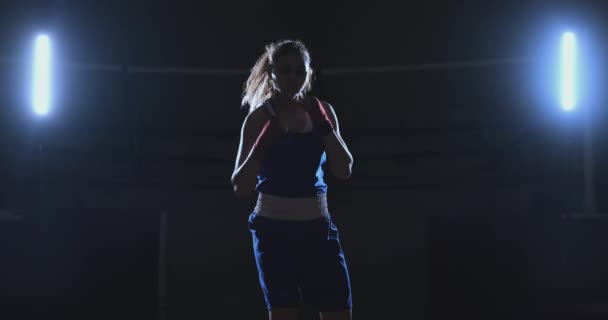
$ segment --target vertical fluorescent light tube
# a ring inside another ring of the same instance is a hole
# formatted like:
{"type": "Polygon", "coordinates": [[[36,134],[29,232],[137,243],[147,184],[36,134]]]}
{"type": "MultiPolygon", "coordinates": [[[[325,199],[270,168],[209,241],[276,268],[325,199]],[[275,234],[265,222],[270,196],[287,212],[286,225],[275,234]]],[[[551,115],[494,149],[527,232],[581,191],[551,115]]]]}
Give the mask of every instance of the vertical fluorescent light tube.
{"type": "Polygon", "coordinates": [[[561,103],[564,110],[569,111],[575,108],[577,102],[576,89],[576,63],[577,57],[576,37],[574,33],[570,32],[567,32],[562,35],[561,44],[561,103]]]}
{"type": "Polygon", "coordinates": [[[33,73],[33,95],[32,99],[34,112],[39,115],[44,115],[48,113],[50,106],[51,80],[51,49],[49,37],[45,35],[38,35],[35,40],[33,73]]]}

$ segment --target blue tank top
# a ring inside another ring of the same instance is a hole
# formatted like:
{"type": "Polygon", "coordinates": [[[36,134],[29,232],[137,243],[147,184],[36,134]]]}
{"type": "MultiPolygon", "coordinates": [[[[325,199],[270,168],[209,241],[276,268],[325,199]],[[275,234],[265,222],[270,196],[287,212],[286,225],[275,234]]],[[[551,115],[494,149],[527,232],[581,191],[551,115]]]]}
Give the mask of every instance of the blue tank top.
{"type": "Polygon", "coordinates": [[[324,173],[322,167],[326,161],[326,155],[324,149],[322,137],[314,126],[311,131],[303,133],[289,132],[284,134],[269,148],[261,166],[256,187],[256,191],[266,194],[288,197],[314,197],[319,193],[327,193],[327,185],[323,180],[324,173]]]}

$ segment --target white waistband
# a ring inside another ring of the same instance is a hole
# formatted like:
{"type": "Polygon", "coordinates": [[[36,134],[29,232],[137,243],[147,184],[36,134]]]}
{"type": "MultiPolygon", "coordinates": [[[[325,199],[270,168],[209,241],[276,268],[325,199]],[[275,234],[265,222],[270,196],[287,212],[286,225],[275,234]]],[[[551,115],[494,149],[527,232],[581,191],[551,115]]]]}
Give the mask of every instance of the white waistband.
{"type": "Polygon", "coordinates": [[[283,197],[272,195],[259,193],[255,209],[254,210],[258,215],[273,218],[285,220],[311,220],[329,216],[326,193],[319,193],[316,197],[304,198],[283,197]]]}

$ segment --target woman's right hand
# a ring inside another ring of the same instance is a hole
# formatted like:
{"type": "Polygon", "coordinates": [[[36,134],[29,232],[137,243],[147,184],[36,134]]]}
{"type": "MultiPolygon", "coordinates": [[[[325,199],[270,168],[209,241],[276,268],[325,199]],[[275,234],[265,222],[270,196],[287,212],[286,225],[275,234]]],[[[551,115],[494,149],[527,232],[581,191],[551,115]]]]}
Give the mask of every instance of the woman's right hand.
{"type": "Polygon", "coordinates": [[[276,121],[276,125],[280,128],[281,132],[286,133],[289,131],[289,124],[293,119],[291,112],[288,110],[294,102],[290,100],[287,100],[281,96],[273,96],[265,102],[266,103],[262,106],[270,110],[269,111],[268,114],[272,115],[271,120],[276,121]]]}
{"type": "Polygon", "coordinates": [[[268,109],[266,110],[268,115],[270,115],[270,120],[278,118],[279,113],[278,106],[279,105],[275,97],[274,96],[265,101],[264,104],[260,107],[268,109]]]}
{"type": "Polygon", "coordinates": [[[252,149],[251,157],[256,160],[261,161],[264,159],[268,151],[282,133],[279,123],[277,118],[268,120],[262,129],[252,149]]]}

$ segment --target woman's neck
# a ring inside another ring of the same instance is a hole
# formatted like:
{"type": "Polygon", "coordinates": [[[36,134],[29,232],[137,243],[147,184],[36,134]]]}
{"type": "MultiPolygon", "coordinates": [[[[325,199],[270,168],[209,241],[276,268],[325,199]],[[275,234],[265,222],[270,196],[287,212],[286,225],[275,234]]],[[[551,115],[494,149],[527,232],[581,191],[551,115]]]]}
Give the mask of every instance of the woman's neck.
{"type": "Polygon", "coordinates": [[[302,104],[298,99],[279,94],[277,94],[271,98],[276,103],[275,107],[278,112],[282,112],[286,114],[292,114],[297,113],[304,110],[302,104]]]}

